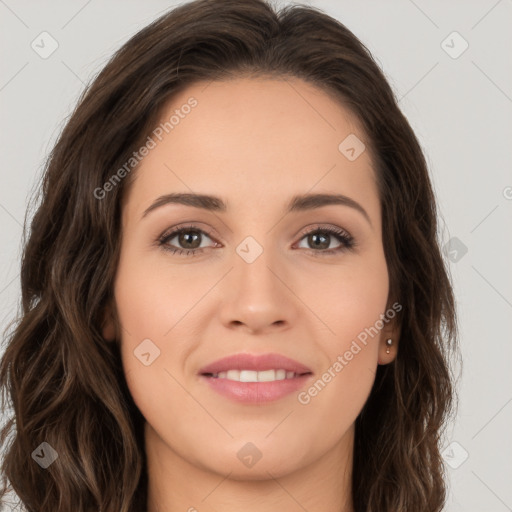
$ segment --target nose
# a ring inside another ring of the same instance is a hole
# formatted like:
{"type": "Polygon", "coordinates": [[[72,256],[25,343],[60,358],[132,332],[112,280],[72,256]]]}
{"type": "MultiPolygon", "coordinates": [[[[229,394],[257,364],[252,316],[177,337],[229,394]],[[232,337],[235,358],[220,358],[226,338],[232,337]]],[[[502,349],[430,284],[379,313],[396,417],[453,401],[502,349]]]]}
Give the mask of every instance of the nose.
{"type": "Polygon", "coordinates": [[[236,254],[233,260],[233,267],[224,280],[222,287],[219,312],[222,323],[225,327],[255,334],[261,334],[289,329],[296,321],[300,312],[298,306],[300,302],[294,294],[291,274],[283,269],[283,265],[278,265],[276,257],[271,257],[270,251],[264,250],[254,261],[248,262],[236,254]]]}

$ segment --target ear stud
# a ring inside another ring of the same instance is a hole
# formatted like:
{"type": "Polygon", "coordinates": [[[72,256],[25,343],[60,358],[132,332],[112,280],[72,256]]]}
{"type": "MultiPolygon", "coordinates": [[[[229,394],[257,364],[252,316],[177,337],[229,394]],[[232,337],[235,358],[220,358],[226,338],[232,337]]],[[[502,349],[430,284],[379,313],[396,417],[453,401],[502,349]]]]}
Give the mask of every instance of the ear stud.
{"type": "Polygon", "coordinates": [[[393,342],[391,338],[386,340],[386,344],[387,348],[386,349],[386,353],[389,354],[390,352],[390,347],[391,347],[393,342]]]}

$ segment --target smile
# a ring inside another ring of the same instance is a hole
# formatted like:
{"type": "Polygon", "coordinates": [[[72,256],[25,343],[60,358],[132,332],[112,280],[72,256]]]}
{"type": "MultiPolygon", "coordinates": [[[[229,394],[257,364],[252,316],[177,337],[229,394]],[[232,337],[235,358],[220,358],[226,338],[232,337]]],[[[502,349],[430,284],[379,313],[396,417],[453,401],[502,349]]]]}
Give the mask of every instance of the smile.
{"type": "Polygon", "coordinates": [[[288,379],[292,379],[300,375],[292,371],[287,371],[284,369],[271,369],[262,371],[230,369],[232,370],[224,371],[214,374],[209,374],[212,378],[227,379],[232,381],[245,382],[270,382],[288,379]]]}

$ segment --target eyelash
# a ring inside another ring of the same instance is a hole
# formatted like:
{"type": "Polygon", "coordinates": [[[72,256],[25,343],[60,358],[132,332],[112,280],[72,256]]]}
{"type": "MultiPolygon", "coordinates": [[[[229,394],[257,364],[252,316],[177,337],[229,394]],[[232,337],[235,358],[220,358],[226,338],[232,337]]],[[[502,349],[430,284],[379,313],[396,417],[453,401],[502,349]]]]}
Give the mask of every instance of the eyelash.
{"type": "MultiPolygon", "coordinates": [[[[315,233],[327,234],[335,236],[341,244],[338,248],[325,250],[305,249],[321,257],[332,255],[346,251],[353,251],[357,244],[352,236],[345,231],[339,228],[325,227],[321,227],[315,226],[303,234],[300,241],[309,235],[315,233]]],[[[207,232],[193,225],[189,225],[174,230],[169,233],[162,234],[157,240],[157,245],[163,250],[173,254],[186,255],[190,255],[194,256],[203,252],[205,248],[187,249],[178,248],[167,245],[168,241],[184,232],[194,231],[207,236],[212,239],[212,236],[207,232]]]]}

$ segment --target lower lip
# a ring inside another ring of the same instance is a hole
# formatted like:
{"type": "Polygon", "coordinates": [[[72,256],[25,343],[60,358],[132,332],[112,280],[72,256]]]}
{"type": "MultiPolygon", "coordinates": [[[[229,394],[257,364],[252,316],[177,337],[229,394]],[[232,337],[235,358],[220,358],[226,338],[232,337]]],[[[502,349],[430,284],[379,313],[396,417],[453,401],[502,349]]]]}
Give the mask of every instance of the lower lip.
{"type": "Polygon", "coordinates": [[[311,373],[297,377],[269,382],[240,382],[227,379],[210,377],[201,374],[201,378],[206,380],[213,390],[222,395],[237,402],[248,403],[263,403],[277,400],[299,390],[312,375],[311,373]]]}

